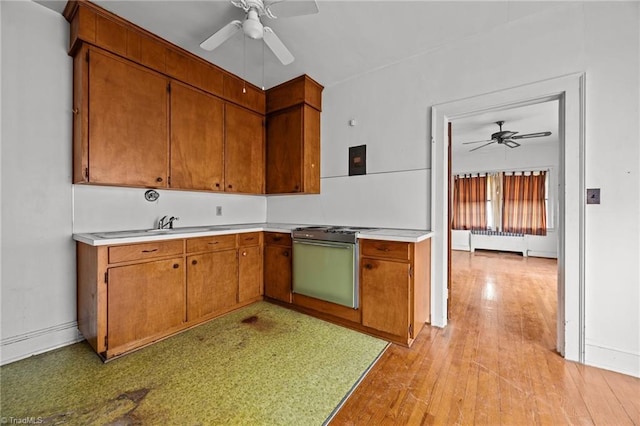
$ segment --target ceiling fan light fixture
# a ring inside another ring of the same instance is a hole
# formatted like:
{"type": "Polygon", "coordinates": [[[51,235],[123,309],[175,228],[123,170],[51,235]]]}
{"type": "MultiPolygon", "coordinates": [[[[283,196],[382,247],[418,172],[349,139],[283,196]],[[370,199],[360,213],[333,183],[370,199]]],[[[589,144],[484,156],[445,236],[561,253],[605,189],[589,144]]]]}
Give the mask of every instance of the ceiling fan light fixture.
{"type": "Polygon", "coordinates": [[[263,26],[258,17],[257,10],[253,8],[248,11],[247,15],[247,19],[242,23],[244,34],[253,39],[262,39],[264,30],[263,26]]]}

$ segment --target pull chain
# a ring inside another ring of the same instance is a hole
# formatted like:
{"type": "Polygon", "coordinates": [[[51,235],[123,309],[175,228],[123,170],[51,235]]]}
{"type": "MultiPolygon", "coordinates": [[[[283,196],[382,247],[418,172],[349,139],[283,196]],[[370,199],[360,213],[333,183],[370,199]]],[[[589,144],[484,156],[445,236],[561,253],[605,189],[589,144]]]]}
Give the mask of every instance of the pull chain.
{"type": "Polygon", "coordinates": [[[243,84],[242,93],[246,95],[246,37],[243,33],[243,84]]]}

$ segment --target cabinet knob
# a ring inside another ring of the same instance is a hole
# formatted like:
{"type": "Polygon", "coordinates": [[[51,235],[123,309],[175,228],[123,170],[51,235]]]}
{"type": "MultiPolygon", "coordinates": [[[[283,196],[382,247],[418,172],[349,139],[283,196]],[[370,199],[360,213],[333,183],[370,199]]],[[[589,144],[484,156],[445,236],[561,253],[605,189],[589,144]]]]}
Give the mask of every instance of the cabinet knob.
{"type": "Polygon", "coordinates": [[[220,183],[215,183],[215,187],[218,188],[220,187],[220,183]]]}
{"type": "Polygon", "coordinates": [[[196,265],[198,263],[197,260],[192,260],[192,265],[196,265]]]}
{"type": "Polygon", "coordinates": [[[232,188],[234,187],[230,184],[229,183],[228,188],[232,189],[230,188],[232,188]]]}
{"type": "Polygon", "coordinates": [[[364,265],[365,268],[369,270],[373,269],[373,265],[369,263],[368,263],[364,265]]]}
{"type": "Polygon", "coordinates": [[[175,269],[179,268],[179,264],[174,264],[173,267],[175,269]]]}
{"type": "Polygon", "coordinates": [[[156,179],[156,183],[157,182],[159,183],[163,181],[163,178],[161,177],[157,177],[156,179]]]}
{"type": "Polygon", "coordinates": [[[283,256],[285,257],[289,257],[289,252],[285,250],[284,252],[283,250],[283,256]]]}
{"type": "Polygon", "coordinates": [[[241,255],[246,257],[247,256],[247,252],[245,251],[244,251],[241,253],[243,254],[241,255]]]}

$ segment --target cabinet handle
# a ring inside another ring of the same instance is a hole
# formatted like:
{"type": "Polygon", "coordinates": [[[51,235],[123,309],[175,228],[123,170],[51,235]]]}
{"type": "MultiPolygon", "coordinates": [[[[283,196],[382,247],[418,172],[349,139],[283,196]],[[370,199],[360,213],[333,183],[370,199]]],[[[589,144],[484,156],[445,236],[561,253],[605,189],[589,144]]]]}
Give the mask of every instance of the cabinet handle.
{"type": "Polygon", "coordinates": [[[158,251],[158,250],[156,247],[155,249],[147,250],[142,250],[143,253],[150,253],[158,251]]]}
{"type": "Polygon", "coordinates": [[[73,108],[75,109],[72,109],[73,114],[77,114],[79,113],[79,109],[77,108],[73,108]]]}
{"type": "Polygon", "coordinates": [[[174,264],[173,267],[175,269],[179,268],[179,264],[174,264]]]}
{"type": "Polygon", "coordinates": [[[246,238],[243,240],[247,241],[251,241],[254,240],[254,237],[249,237],[251,238],[246,238]]]}
{"type": "Polygon", "coordinates": [[[192,260],[192,265],[196,265],[198,263],[197,260],[192,260]]]}
{"type": "Polygon", "coordinates": [[[156,183],[157,182],[159,183],[163,181],[163,178],[161,177],[157,177],[156,179],[156,183]]]}
{"type": "Polygon", "coordinates": [[[278,236],[274,237],[273,236],[273,241],[281,241],[282,239],[282,237],[278,236]]]}
{"type": "Polygon", "coordinates": [[[377,250],[380,251],[387,252],[389,251],[388,247],[377,247],[377,250]]]}
{"type": "Polygon", "coordinates": [[[209,245],[215,245],[219,243],[218,241],[213,241],[215,242],[208,242],[209,245]]]}

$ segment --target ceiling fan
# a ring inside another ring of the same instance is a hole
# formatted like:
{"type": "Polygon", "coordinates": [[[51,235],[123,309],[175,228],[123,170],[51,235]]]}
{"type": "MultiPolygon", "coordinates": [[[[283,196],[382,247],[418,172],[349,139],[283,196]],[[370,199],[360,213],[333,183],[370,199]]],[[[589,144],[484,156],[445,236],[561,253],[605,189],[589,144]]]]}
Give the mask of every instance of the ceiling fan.
{"type": "Polygon", "coordinates": [[[507,130],[502,131],[502,127],[505,122],[503,121],[497,121],[496,123],[499,127],[499,131],[492,134],[490,140],[484,140],[468,142],[463,143],[464,145],[469,144],[473,144],[485,142],[485,144],[472,149],[468,152],[474,151],[494,143],[502,144],[510,148],[515,148],[522,145],[515,140],[520,139],[524,139],[550,136],[552,133],[548,131],[518,135],[518,132],[515,132],[507,130]]]}
{"type": "Polygon", "coordinates": [[[294,61],[293,56],[272,29],[262,24],[261,17],[265,16],[272,19],[279,17],[289,17],[313,14],[319,11],[315,0],[297,0],[293,1],[279,0],[229,0],[233,5],[241,9],[246,13],[244,21],[236,20],[229,23],[199,44],[202,49],[210,51],[215,49],[242,29],[245,35],[253,39],[262,39],[284,66],[294,61]]]}

